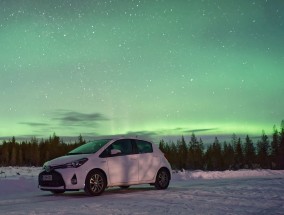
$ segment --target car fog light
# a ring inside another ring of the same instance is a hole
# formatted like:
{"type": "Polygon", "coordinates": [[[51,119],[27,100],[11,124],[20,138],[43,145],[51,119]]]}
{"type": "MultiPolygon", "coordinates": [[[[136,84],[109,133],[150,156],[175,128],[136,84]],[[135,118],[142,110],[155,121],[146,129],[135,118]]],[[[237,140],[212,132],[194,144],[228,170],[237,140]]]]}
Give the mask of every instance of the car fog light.
{"type": "Polygon", "coordinates": [[[71,182],[73,185],[77,184],[77,178],[75,174],[74,174],[72,178],[71,177],[71,182]]]}

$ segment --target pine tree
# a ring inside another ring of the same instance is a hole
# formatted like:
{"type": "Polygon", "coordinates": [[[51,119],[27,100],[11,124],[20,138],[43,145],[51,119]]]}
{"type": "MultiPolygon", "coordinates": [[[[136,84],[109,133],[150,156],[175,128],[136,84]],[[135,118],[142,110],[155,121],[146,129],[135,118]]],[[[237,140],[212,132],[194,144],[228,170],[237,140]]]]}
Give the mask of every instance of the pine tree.
{"type": "Polygon", "coordinates": [[[261,140],[258,141],[257,146],[257,153],[258,163],[259,163],[261,167],[266,169],[270,167],[268,158],[269,154],[269,144],[268,137],[263,130],[263,133],[261,137],[261,140]]]}
{"type": "Polygon", "coordinates": [[[238,139],[235,133],[233,133],[231,143],[234,149],[234,152],[236,150],[238,139]]]}
{"type": "Polygon", "coordinates": [[[82,145],[86,143],[86,142],[83,138],[81,134],[80,134],[78,138],[78,141],[79,145],[82,145]]]}
{"type": "Polygon", "coordinates": [[[52,137],[49,137],[49,145],[48,150],[49,148],[49,153],[50,159],[53,159],[61,155],[61,153],[59,149],[60,141],[60,137],[58,137],[54,132],[52,137]]]}
{"type": "Polygon", "coordinates": [[[179,157],[179,161],[178,168],[181,169],[186,169],[187,167],[187,158],[188,150],[184,137],[182,136],[181,140],[178,140],[177,143],[177,148],[179,157]]]}
{"type": "Polygon", "coordinates": [[[280,137],[279,146],[279,152],[278,161],[278,165],[280,169],[284,169],[284,120],[282,120],[281,125],[280,137]]]}
{"type": "Polygon", "coordinates": [[[22,148],[20,145],[18,152],[18,165],[21,166],[23,165],[23,157],[22,148]]]}
{"type": "Polygon", "coordinates": [[[223,149],[222,153],[224,162],[224,168],[222,169],[232,169],[233,167],[234,162],[235,164],[234,157],[234,150],[233,146],[229,143],[228,145],[226,141],[223,144],[223,149]]]}
{"type": "Polygon", "coordinates": [[[187,160],[188,166],[188,168],[191,169],[196,169],[196,159],[197,161],[196,154],[196,150],[198,146],[198,142],[196,137],[194,133],[192,133],[189,144],[188,157],[188,162],[187,160]]]}
{"type": "Polygon", "coordinates": [[[172,154],[172,153],[168,144],[163,140],[162,139],[159,143],[159,148],[164,154],[168,161],[172,164],[172,161],[170,161],[172,154]]]}
{"type": "Polygon", "coordinates": [[[12,147],[11,156],[10,163],[9,161],[10,165],[15,166],[17,162],[16,158],[17,160],[17,152],[15,143],[12,147]]]}
{"type": "Polygon", "coordinates": [[[197,151],[196,155],[197,153],[197,168],[200,169],[204,169],[204,147],[202,139],[200,137],[198,144],[199,142],[198,146],[197,151]]]}
{"type": "Polygon", "coordinates": [[[215,137],[215,139],[213,143],[212,150],[212,158],[213,168],[216,170],[221,170],[222,166],[223,166],[221,146],[217,137],[215,137]]]}
{"type": "Polygon", "coordinates": [[[272,169],[276,169],[279,168],[279,160],[278,162],[280,151],[280,135],[275,125],[274,124],[273,131],[271,145],[271,165],[272,169]]]}
{"type": "Polygon", "coordinates": [[[5,141],[3,141],[2,147],[2,151],[1,155],[2,154],[0,158],[1,160],[2,165],[6,166],[9,165],[9,160],[10,162],[9,155],[9,150],[8,143],[5,141]]]}
{"type": "Polygon", "coordinates": [[[169,145],[170,150],[169,151],[169,161],[171,164],[173,169],[180,169],[179,164],[179,156],[177,146],[174,142],[170,142],[172,143],[169,145]]]}
{"type": "Polygon", "coordinates": [[[3,153],[3,148],[2,150],[3,147],[0,143],[0,166],[3,165],[3,159],[2,161],[3,153]]]}
{"type": "Polygon", "coordinates": [[[31,145],[32,155],[33,153],[32,165],[35,166],[39,166],[40,162],[40,157],[38,143],[36,143],[38,142],[34,143],[31,145]]]}
{"type": "Polygon", "coordinates": [[[247,166],[247,167],[252,169],[253,167],[254,162],[255,164],[255,148],[252,141],[247,134],[245,141],[244,150],[244,161],[247,166]]]}
{"type": "Polygon", "coordinates": [[[161,140],[160,140],[159,144],[159,148],[164,154],[165,152],[165,143],[163,139],[161,140]]]}
{"type": "Polygon", "coordinates": [[[191,169],[203,169],[204,167],[204,161],[203,157],[204,155],[203,151],[204,149],[202,140],[198,141],[194,133],[192,133],[191,138],[189,143],[188,156],[188,167],[191,169]]]}
{"type": "Polygon", "coordinates": [[[215,137],[213,144],[208,147],[206,153],[205,152],[205,157],[206,169],[209,170],[222,170],[223,165],[223,161],[222,154],[221,146],[217,137],[215,137]]]}
{"type": "Polygon", "coordinates": [[[235,150],[234,148],[235,155],[234,159],[235,163],[235,165],[234,163],[236,169],[242,168],[244,161],[243,150],[241,140],[242,139],[238,138],[237,143],[235,145],[235,150]]]}
{"type": "Polygon", "coordinates": [[[211,171],[214,170],[213,164],[212,161],[212,145],[209,145],[207,148],[207,149],[204,155],[204,160],[205,166],[204,164],[204,169],[207,170],[211,171]]]}

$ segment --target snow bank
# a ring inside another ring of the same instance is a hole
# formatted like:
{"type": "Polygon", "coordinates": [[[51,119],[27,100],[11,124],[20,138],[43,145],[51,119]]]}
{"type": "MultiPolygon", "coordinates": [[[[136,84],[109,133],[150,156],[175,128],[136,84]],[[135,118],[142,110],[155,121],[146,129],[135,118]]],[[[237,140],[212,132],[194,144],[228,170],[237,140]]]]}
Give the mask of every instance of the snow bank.
{"type": "Polygon", "coordinates": [[[37,177],[39,173],[42,168],[40,167],[14,167],[10,166],[8,167],[0,167],[0,179],[7,178],[17,178],[15,179],[22,177],[28,178],[37,177]]]}
{"type": "Polygon", "coordinates": [[[83,191],[75,192],[67,192],[61,195],[53,195],[49,192],[44,192],[38,189],[37,176],[41,169],[40,167],[0,167],[0,214],[11,215],[45,215],[49,214],[56,215],[69,214],[100,215],[111,214],[126,215],[141,214],[158,215],[173,214],[171,215],[206,214],[236,214],[240,215],[255,214],[283,214],[284,208],[284,170],[277,171],[271,170],[250,170],[228,171],[174,171],[172,180],[168,190],[157,190],[149,185],[136,186],[132,186],[128,189],[111,188],[106,190],[101,197],[88,197],[83,191]]]}
{"type": "MultiPolygon", "coordinates": [[[[247,170],[229,171],[231,170],[223,171],[204,171],[198,170],[190,171],[186,170],[180,171],[173,171],[173,180],[182,181],[180,180],[203,179],[213,179],[232,178],[236,178],[259,177],[267,177],[280,175],[284,176],[284,170],[267,170],[260,169],[256,170],[247,170]]],[[[17,179],[21,177],[28,178],[37,178],[38,175],[42,168],[40,167],[13,167],[0,167],[0,179],[6,178],[13,179],[17,179]]]]}
{"type": "Polygon", "coordinates": [[[284,170],[266,170],[261,169],[257,170],[243,170],[233,171],[229,170],[223,171],[203,171],[199,170],[191,171],[174,171],[173,176],[173,180],[178,180],[178,181],[182,180],[199,179],[212,179],[233,178],[237,178],[258,177],[268,177],[280,175],[284,176],[284,170]]]}

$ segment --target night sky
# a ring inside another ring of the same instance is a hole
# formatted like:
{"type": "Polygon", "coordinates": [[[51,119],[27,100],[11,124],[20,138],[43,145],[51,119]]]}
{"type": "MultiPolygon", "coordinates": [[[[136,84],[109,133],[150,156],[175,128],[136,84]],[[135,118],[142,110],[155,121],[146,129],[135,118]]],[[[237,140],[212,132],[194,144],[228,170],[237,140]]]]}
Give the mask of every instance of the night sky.
{"type": "Polygon", "coordinates": [[[108,1],[42,0],[0,0],[0,137],[30,137],[46,138],[55,132],[58,136],[88,136],[119,135],[146,136],[154,138],[163,138],[171,136],[189,136],[194,132],[197,136],[216,135],[261,135],[263,129],[270,134],[274,125],[278,126],[284,117],[284,1],[280,0],[190,0],[186,1],[162,0],[112,0],[108,1]]]}

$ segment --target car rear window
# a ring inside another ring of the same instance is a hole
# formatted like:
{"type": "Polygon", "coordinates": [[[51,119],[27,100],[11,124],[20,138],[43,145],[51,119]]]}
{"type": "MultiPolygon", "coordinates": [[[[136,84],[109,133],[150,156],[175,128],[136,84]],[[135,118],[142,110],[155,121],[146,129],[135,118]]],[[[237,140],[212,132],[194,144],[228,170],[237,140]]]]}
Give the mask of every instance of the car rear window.
{"type": "Polygon", "coordinates": [[[149,142],[144,141],[140,140],[136,140],[137,147],[138,151],[139,154],[148,153],[152,153],[153,151],[152,144],[149,142]]]}

